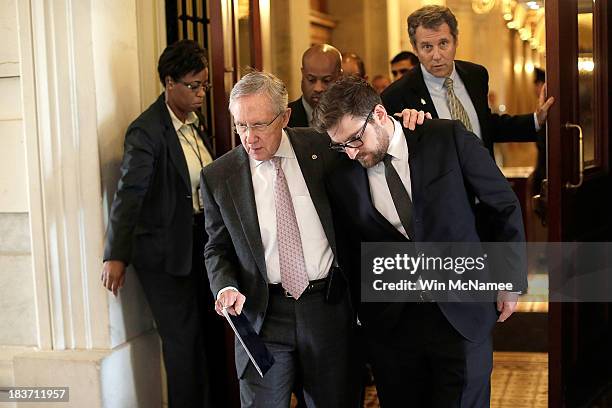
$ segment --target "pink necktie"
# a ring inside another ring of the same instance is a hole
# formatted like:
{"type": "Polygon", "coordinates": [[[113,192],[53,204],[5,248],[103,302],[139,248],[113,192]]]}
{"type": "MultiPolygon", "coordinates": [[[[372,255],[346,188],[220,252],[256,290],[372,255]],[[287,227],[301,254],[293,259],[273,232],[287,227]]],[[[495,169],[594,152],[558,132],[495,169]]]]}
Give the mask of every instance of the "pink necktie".
{"type": "Polygon", "coordinates": [[[298,299],[307,287],[309,283],[305,263],[301,239],[298,225],[288,185],[283,171],[281,167],[280,157],[273,157],[271,161],[276,171],[276,176],[274,182],[274,195],[276,211],[277,235],[281,279],[281,283],[284,289],[296,299],[298,299]]]}

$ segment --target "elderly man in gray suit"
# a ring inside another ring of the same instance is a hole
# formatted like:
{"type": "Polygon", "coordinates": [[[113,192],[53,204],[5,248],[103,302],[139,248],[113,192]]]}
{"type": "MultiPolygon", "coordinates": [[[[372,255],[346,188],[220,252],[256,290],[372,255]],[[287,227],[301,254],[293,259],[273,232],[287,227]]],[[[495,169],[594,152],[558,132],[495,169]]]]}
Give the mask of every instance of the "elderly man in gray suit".
{"type": "Polygon", "coordinates": [[[330,207],[324,188],[322,159],[328,150],[328,138],[309,129],[285,129],[292,111],[287,106],[287,91],[283,82],[269,73],[253,72],[243,77],[231,91],[229,108],[242,144],[203,169],[201,181],[207,231],[209,238],[205,248],[205,260],[218,314],[223,307],[233,314],[244,313],[275,358],[275,363],[263,378],[259,376],[241,345],[236,343],[236,367],[240,382],[242,407],[288,407],[295,378],[301,378],[306,404],[310,407],[346,407],[350,405],[351,395],[349,384],[349,342],[352,315],[348,293],[343,284],[339,295],[332,300],[326,296],[332,275],[331,286],[341,283],[341,270],[336,267],[336,245],[330,207]]]}

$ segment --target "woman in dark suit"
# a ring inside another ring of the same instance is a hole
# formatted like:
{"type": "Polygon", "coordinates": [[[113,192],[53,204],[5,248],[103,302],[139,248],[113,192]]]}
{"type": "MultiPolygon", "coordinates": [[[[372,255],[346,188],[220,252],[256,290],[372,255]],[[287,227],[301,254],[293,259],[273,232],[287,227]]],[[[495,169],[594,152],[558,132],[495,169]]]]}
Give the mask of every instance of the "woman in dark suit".
{"type": "MultiPolygon", "coordinates": [[[[102,279],[104,286],[116,295],[124,283],[126,266],[132,264],[141,283],[153,314],[162,342],[163,356],[167,374],[169,407],[210,407],[216,398],[211,398],[210,369],[212,356],[223,359],[223,322],[218,318],[209,319],[207,311],[213,303],[203,262],[203,247],[205,242],[204,219],[198,185],[201,168],[213,161],[211,143],[204,130],[204,124],[198,110],[202,105],[208,85],[208,65],[205,51],[195,41],[183,40],[167,47],[160,57],[158,65],[159,77],[164,87],[164,93],[130,125],[126,133],[120,179],[111,209],[105,246],[102,279]]],[[[217,371],[226,365],[215,363],[215,380],[226,378],[217,371]]]]}

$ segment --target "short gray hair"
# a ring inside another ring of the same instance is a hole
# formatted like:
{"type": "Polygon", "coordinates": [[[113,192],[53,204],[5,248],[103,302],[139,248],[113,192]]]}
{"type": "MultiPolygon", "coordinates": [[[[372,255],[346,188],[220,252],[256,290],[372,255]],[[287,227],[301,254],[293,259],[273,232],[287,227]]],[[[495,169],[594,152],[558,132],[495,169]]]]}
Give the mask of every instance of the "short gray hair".
{"type": "Polygon", "coordinates": [[[229,103],[230,112],[232,107],[237,101],[241,97],[257,94],[263,94],[269,97],[274,107],[276,107],[278,112],[286,110],[288,105],[288,93],[285,84],[278,78],[272,74],[266,72],[252,71],[241,78],[234,86],[230,94],[229,103]]]}

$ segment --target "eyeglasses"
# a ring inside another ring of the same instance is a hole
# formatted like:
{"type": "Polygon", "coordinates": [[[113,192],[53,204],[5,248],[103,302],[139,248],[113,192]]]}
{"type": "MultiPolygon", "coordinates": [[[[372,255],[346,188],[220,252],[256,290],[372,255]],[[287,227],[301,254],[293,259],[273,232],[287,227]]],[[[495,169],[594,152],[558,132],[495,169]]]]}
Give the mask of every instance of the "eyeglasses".
{"type": "Polygon", "coordinates": [[[406,74],[406,73],[410,71],[411,70],[407,68],[403,68],[398,70],[393,70],[391,71],[394,77],[397,77],[398,75],[402,75],[402,76],[406,74]]]}
{"type": "Polygon", "coordinates": [[[181,81],[177,81],[182,84],[193,92],[196,93],[201,89],[203,89],[205,93],[206,92],[210,91],[212,89],[212,85],[207,82],[198,81],[194,81],[189,83],[181,81]]]}
{"type": "Polygon", "coordinates": [[[258,133],[264,132],[270,126],[284,113],[287,111],[282,109],[271,121],[265,124],[257,124],[253,125],[237,124],[234,125],[234,130],[237,134],[242,135],[246,133],[249,128],[251,132],[258,133]]]}
{"type": "Polygon", "coordinates": [[[363,126],[357,135],[344,143],[334,143],[332,142],[329,144],[329,148],[335,151],[341,152],[345,152],[345,148],[357,148],[361,147],[364,143],[362,139],[364,133],[368,123],[370,120],[375,109],[372,109],[367,116],[363,126]]]}

